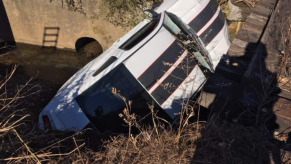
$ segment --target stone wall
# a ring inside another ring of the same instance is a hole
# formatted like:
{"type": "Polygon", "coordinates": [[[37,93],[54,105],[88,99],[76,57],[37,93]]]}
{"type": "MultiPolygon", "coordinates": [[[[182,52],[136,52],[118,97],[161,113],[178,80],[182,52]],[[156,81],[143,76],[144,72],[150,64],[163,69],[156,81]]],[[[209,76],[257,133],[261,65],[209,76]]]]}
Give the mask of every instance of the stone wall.
{"type": "MultiPolygon", "coordinates": [[[[84,37],[88,37],[93,38],[99,42],[104,50],[112,45],[116,40],[124,35],[125,31],[121,27],[117,27],[102,18],[96,18],[95,16],[98,11],[98,4],[97,0],[87,0],[82,2],[82,12],[74,11],[68,4],[66,0],[36,0],[32,1],[22,0],[3,0],[10,23],[16,42],[19,42],[43,46],[44,32],[45,27],[56,27],[60,29],[57,45],[58,48],[62,48],[75,49],[75,44],[78,39],[84,37]]],[[[47,36],[45,40],[55,40],[55,36],[47,36]]]]}

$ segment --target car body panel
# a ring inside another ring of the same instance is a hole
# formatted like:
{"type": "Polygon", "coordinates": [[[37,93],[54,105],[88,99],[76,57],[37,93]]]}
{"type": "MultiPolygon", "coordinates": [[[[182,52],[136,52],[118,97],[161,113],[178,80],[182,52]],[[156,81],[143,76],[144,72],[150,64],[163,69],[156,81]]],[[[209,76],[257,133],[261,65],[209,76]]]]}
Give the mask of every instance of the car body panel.
{"type": "Polygon", "coordinates": [[[168,0],[157,9],[161,12],[160,21],[153,31],[139,43],[129,50],[120,49],[119,47],[147,24],[150,20],[145,20],[135,27],[127,34],[114,43],[110,48],[97,58],[89,63],[66,82],[53,99],[44,109],[39,116],[40,128],[43,128],[42,116],[47,114],[54,123],[53,128],[59,130],[70,129],[76,131],[83,129],[89,122],[89,120],[75,101],[76,98],[116,67],[122,63],[148,92],[152,97],[168,114],[171,118],[175,118],[180,109],[181,101],[185,98],[189,98],[202,87],[206,80],[204,73],[198,66],[193,63],[192,67],[187,70],[187,75],[177,67],[188,58],[188,52],[179,46],[174,36],[162,26],[165,14],[164,10],[174,13],[194,30],[200,38],[204,44],[204,47],[208,52],[214,68],[216,67],[221,58],[227,51],[230,44],[228,34],[227,26],[216,0],[168,0]],[[96,76],[92,76],[111,56],[115,56],[117,60],[96,76]],[[174,84],[170,90],[165,90],[165,83],[170,84],[174,84]],[[181,79],[175,79],[173,75],[181,76],[181,79]]]}
{"type": "Polygon", "coordinates": [[[140,77],[148,67],[157,60],[160,56],[162,54],[170,47],[175,39],[163,26],[160,31],[155,35],[154,39],[152,39],[145,45],[139,49],[138,53],[135,53],[131,58],[124,62],[126,66],[136,78],[140,77]],[[155,47],[159,46],[158,47],[158,48],[155,47]]]}
{"type": "Polygon", "coordinates": [[[65,110],[62,112],[57,116],[62,123],[65,128],[63,130],[67,129],[71,129],[72,130],[77,131],[83,128],[87,125],[88,125],[90,121],[88,119],[79,106],[75,100],[73,100],[66,108],[70,109],[69,110],[65,110]]]}

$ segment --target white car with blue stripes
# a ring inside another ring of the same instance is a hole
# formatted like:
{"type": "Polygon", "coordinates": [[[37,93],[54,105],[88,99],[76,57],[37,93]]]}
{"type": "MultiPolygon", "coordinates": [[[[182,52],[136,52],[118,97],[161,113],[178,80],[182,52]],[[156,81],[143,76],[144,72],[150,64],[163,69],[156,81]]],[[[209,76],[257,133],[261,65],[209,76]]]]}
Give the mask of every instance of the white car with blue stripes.
{"type": "Polygon", "coordinates": [[[144,20],[123,37],[118,40],[105,52],[82,68],[66,82],[47,106],[43,110],[39,116],[39,127],[42,129],[65,130],[71,130],[78,131],[87,127],[91,127],[100,132],[108,131],[117,132],[124,132],[128,129],[123,121],[119,116],[125,107],[125,103],[117,96],[112,93],[112,87],[118,89],[123,96],[132,101],[131,112],[136,113],[139,118],[144,118],[143,121],[150,119],[149,116],[145,118],[150,112],[148,104],[153,104],[159,116],[169,121],[173,121],[181,109],[182,102],[195,95],[203,86],[207,78],[215,69],[223,55],[227,52],[230,45],[228,29],[224,16],[216,0],[167,0],[157,9],[152,18],[144,20]]]}

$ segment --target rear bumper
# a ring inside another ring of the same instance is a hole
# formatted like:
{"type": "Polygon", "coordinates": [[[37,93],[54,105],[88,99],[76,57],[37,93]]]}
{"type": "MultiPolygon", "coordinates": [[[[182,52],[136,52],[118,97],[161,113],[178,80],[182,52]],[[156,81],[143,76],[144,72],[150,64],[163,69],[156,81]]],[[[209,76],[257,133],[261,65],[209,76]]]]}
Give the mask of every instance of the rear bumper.
{"type": "Polygon", "coordinates": [[[79,131],[81,130],[88,125],[90,121],[89,120],[80,108],[76,101],[73,100],[70,104],[65,107],[62,111],[57,113],[56,109],[52,107],[49,103],[46,108],[40,113],[39,118],[39,125],[38,125],[40,129],[45,130],[44,128],[44,124],[43,117],[44,115],[48,116],[49,119],[51,124],[52,130],[64,130],[79,131]]]}

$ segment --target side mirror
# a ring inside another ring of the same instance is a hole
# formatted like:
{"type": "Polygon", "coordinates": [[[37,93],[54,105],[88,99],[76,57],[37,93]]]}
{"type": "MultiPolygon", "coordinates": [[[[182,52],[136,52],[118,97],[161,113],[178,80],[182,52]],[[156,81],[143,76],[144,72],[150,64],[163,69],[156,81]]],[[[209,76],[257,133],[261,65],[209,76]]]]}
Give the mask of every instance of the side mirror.
{"type": "Polygon", "coordinates": [[[158,16],[159,15],[156,11],[149,9],[148,9],[144,11],[145,14],[151,18],[154,18],[158,16]]]}

